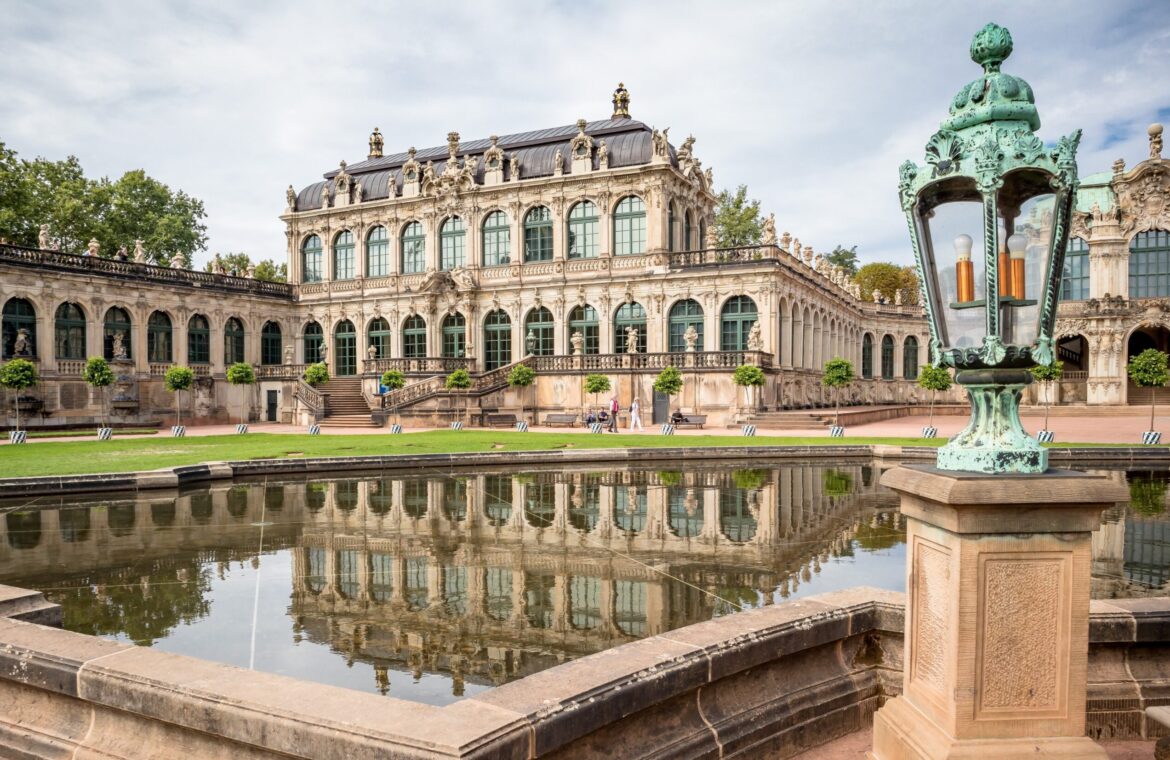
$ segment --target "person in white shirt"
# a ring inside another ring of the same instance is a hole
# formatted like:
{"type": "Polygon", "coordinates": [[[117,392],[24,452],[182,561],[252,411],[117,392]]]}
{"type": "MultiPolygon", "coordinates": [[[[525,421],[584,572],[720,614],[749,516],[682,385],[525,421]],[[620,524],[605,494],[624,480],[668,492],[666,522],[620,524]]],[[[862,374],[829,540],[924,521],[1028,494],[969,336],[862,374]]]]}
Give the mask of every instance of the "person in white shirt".
{"type": "Polygon", "coordinates": [[[640,417],[640,406],[639,401],[636,396],[632,402],[630,409],[630,419],[629,428],[631,431],[636,430],[642,430],[643,426],[640,417]]]}

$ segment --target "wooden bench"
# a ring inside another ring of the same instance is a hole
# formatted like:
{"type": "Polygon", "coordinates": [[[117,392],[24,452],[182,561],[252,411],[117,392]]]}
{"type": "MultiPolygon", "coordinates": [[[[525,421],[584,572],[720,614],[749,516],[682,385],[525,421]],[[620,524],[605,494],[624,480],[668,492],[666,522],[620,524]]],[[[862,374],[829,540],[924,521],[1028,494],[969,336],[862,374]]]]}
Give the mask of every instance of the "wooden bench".
{"type": "Polygon", "coordinates": [[[487,414],[485,417],[485,425],[489,427],[515,427],[518,420],[515,414],[487,414]]]}
{"type": "Polygon", "coordinates": [[[549,426],[559,425],[572,426],[576,426],[579,415],[571,413],[549,413],[544,419],[544,425],[549,426]]]}
{"type": "Polygon", "coordinates": [[[673,423],[677,429],[677,427],[696,427],[702,429],[706,423],[707,419],[707,415],[686,414],[688,415],[684,415],[685,421],[677,423],[673,423]]]}

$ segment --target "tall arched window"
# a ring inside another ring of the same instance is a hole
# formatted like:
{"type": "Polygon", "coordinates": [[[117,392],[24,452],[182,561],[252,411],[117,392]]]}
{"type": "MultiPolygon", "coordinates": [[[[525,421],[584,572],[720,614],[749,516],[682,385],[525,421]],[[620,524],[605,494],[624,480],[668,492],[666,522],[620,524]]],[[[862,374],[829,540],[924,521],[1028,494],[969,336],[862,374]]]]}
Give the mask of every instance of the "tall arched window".
{"type": "Polygon", "coordinates": [[[461,313],[456,312],[445,317],[442,324],[442,351],[441,356],[445,358],[463,358],[466,353],[466,332],[465,319],[461,313]]]}
{"type": "Polygon", "coordinates": [[[1136,234],[1130,245],[1129,268],[1129,298],[1143,298],[1164,297],[1170,295],[1170,232],[1163,230],[1150,230],[1136,234]]]}
{"type": "Polygon", "coordinates": [[[702,307],[698,302],[692,299],[687,299],[675,303],[670,310],[669,319],[668,352],[685,352],[687,349],[685,336],[688,328],[693,326],[697,335],[695,351],[699,352],[703,351],[704,319],[702,307]]]}
{"type": "Polygon", "coordinates": [[[881,378],[888,380],[894,378],[894,340],[892,336],[888,334],[882,337],[881,350],[881,378]]]}
{"type": "Polygon", "coordinates": [[[424,319],[418,315],[413,315],[406,320],[403,326],[402,336],[403,344],[403,357],[408,358],[422,358],[427,356],[426,324],[424,319]]]}
{"type": "Polygon", "coordinates": [[[107,360],[132,358],[132,326],[130,317],[127,311],[118,307],[112,307],[106,313],[104,321],[104,355],[107,360]]]}
{"type": "Polygon", "coordinates": [[[580,333],[583,341],[581,350],[583,354],[599,354],[599,324],[597,312],[591,305],[576,306],[569,314],[567,343],[571,348],[574,334],[580,333]]]}
{"type": "Polygon", "coordinates": [[[85,315],[80,306],[74,303],[67,302],[61,304],[56,311],[55,320],[55,354],[57,359],[66,359],[78,360],[86,358],[86,322],[85,315]]]}
{"type": "Polygon", "coordinates": [[[918,352],[919,346],[917,338],[913,335],[905,337],[903,348],[903,378],[912,380],[918,378],[919,365],[918,352]]]}
{"type": "Polygon", "coordinates": [[[867,333],[863,335],[862,344],[862,349],[861,370],[863,378],[869,379],[874,377],[873,350],[873,338],[871,334],[867,333]]]}
{"type": "Polygon", "coordinates": [[[588,258],[594,258],[598,256],[598,231],[599,227],[597,207],[591,202],[586,200],[575,204],[570,211],[568,222],[567,253],[569,259],[588,258]]]}
{"type": "Polygon", "coordinates": [[[530,310],[525,321],[525,353],[537,356],[553,355],[554,350],[554,327],[552,313],[546,307],[540,307],[530,310]]]}
{"type": "Polygon", "coordinates": [[[206,317],[196,314],[189,319],[188,326],[188,364],[210,364],[210,334],[209,323],[206,317]]]}
{"type": "Polygon", "coordinates": [[[5,302],[0,319],[0,357],[9,358],[16,356],[27,357],[36,357],[36,314],[32,303],[25,299],[13,298],[5,302]]]}
{"type": "Polygon", "coordinates": [[[616,207],[614,217],[614,251],[616,255],[630,255],[644,253],[646,248],[646,216],[645,205],[642,199],[635,196],[629,196],[620,200],[616,207]]]}
{"type": "Polygon", "coordinates": [[[668,207],[668,251],[674,252],[675,248],[676,232],[675,226],[677,222],[676,215],[676,205],[672,200],[668,207]]]}
{"type": "Polygon", "coordinates": [[[525,217],[524,224],[524,261],[528,262],[552,260],[553,255],[553,228],[551,211],[546,207],[540,206],[530,210],[525,217]]]}
{"type": "Polygon", "coordinates": [[[261,365],[279,365],[282,360],[282,332],[278,323],[269,320],[262,325],[261,336],[261,365]]]}
{"type": "Polygon", "coordinates": [[[355,246],[353,233],[346,230],[341,232],[334,238],[333,249],[333,280],[346,280],[355,278],[355,246]]]}
{"type": "Polygon", "coordinates": [[[641,304],[635,302],[622,305],[617,311],[614,318],[614,352],[620,354],[628,352],[629,330],[633,329],[637,337],[637,353],[647,353],[647,324],[646,313],[641,304]]]}
{"type": "Polygon", "coordinates": [[[321,239],[316,235],[311,235],[304,242],[302,246],[302,282],[309,283],[320,282],[323,278],[323,251],[321,239]]]}
{"type": "Polygon", "coordinates": [[[1089,257],[1088,245],[1084,239],[1075,236],[1068,241],[1064,262],[1061,291],[1061,300],[1072,301],[1080,301],[1088,299],[1090,278],[1089,257]]]}
{"type": "Polygon", "coordinates": [[[721,351],[742,351],[747,349],[750,330],[757,320],[758,316],[756,304],[752,299],[746,296],[737,296],[728,300],[723,307],[721,318],[721,351]]]}
{"type": "Polygon", "coordinates": [[[331,363],[336,376],[352,376],[357,374],[357,336],[355,327],[350,320],[344,319],[337,324],[334,331],[334,357],[331,363]]]}
{"type": "Polygon", "coordinates": [[[484,326],[484,362],[485,370],[492,370],[511,363],[511,325],[509,316],[502,310],[496,310],[489,313],[485,319],[484,326]]]}
{"type": "Polygon", "coordinates": [[[440,229],[440,268],[445,271],[466,266],[465,241],[465,228],[463,220],[459,217],[455,216],[444,221],[440,229]]]}
{"type": "Polygon", "coordinates": [[[239,319],[233,317],[226,321],[224,329],[224,367],[245,361],[245,337],[244,328],[239,319]]]}
{"type": "Polygon", "coordinates": [[[303,331],[303,361],[307,364],[313,364],[321,361],[321,348],[324,343],[324,335],[322,326],[314,320],[306,324],[303,331]]]}
{"type": "Polygon", "coordinates": [[[380,277],[390,274],[389,234],[385,227],[380,225],[373,228],[366,237],[366,277],[380,277]]]}
{"type": "Polygon", "coordinates": [[[173,340],[171,319],[165,312],[155,311],[148,317],[147,334],[147,341],[148,361],[152,363],[172,363],[173,340]]]}
{"type": "Polygon", "coordinates": [[[376,359],[390,358],[390,330],[388,321],[384,318],[378,317],[370,321],[367,330],[367,347],[372,346],[376,348],[375,357],[376,359]]]}
{"type": "Polygon", "coordinates": [[[694,241],[693,236],[692,214],[689,208],[684,211],[684,223],[683,232],[684,250],[688,251],[693,250],[694,241]]]}
{"type": "Polygon", "coordinates": [[[680,538],[688,538],[700,535],[702,530],[704,514],[701,493],[696,494],[695,490],[677,486],[670,486],[668,490],[668,520],[671,531],[680,538]]]}
{"type": "Polygon", "coordinates": [[[486,217],[482,228],[483,242],[483,266],[496,266],[510,263],[510,229],[507,216],[501,211],[494,211],[486,217]]]}
{"type": "Polygon", "coordinates": [[[419,222],[415,221],[407,224],[403,229],[401,236],[401,252],[402,260],[400,269],[403,274],[407,274],[423,272],[425,268],[425,236],[422,226],[419,222]]]}

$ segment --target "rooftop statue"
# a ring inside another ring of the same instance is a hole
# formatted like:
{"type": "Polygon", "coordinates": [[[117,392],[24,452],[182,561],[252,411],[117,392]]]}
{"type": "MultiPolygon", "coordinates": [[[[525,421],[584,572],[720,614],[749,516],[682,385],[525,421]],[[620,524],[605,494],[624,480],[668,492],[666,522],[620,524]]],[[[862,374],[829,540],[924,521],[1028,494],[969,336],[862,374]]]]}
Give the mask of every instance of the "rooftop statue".
{"type": "Polygon", "coordinates": [[[40,225],[38,240],[38,247],[44,250],[49,250],[51,242],[50,235],[50,226],[47,224],[40,225]]]}
{"type": "Polygon", "coordinates": [[[292,184],[290,184],[286,191],[286,199],[287,207],[292,210],[296,209],[297,194],[292,184]]]}
{"type": "Polygon", "coordinates": [[[770,213],[764,221],[762,225],[763,232],[762,241],[764,245],[777,245],[777,236],[774,213],[770,213]]]}
{"type": "Polygon", "coordinates": [[[185,259],[182,253],[176,251],[171,258],[170,263],[171,268],[176,269],[181,269],[185,268],[185,259]]]}
{"type": "Polygon", "coordinates": [[[86,252],[82,255],[96,257],[100,255],[100,247],[96,238],[91,238],[88,244],[86,252]]]}
{"type": "Polygon", "coordinates": [[[383,157],[383,153],[384,141],[383,136],[380,132],[378,127],[375,127],[369,139],[369,159],[379,158],[383,157]]]}
{"type": "Polygon", "coordinates": [[[140,239],[136,239],[134,249],[134,261],[137,263],[147,263],[147,256],[143,246],[143,241],[140,239]]]}

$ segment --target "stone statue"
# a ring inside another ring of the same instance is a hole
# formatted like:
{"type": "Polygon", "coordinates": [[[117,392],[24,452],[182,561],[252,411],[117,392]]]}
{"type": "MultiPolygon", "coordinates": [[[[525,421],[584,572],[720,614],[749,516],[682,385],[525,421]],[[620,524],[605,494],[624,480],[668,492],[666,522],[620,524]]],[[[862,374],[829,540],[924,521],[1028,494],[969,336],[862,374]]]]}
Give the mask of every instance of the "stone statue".
{"type": "Polygon", "coordinates": [[[330,205],[329,187],[327,183],[326,185],[322,187],[321,206],[322,209],[329,208],[330,205]]]}
{"type": "Polygon", "coordinates": [[[450,271],[451,278],[458,290],[470,290],[475,288],[475,283],[474,278],[470,270],[465,267],[456,267],[450,271]]]}
{"type": "Polygon", "coordinates": [[[707,187],[713,191],[714,184],[713,179],[713,174],[712,170],[709,166],[705,172],[705,176],[707,187]]]}
{"type": "Polygon", "coordinates": [[[655,128],[652,133],[652,144],[653,154],[655,157],[666,158],[669,156],[668,127],[660,132],[655,128]]]}
{"type": "Polygon", "coordinates": [[[285,347],[284,352],[284,362],[286,365],[290,365],[293,363],[294,355],[294,347],[290,345],[285,347]]]}
{"type": "Polygon", "coordinates": [[[123,360],[128,359],[127,349],[125,345],[125,333],[121,330],[114,333],[112,340],[112,352],[114,360],[123,360]]]}
{"type": "Polygon", "coordinates": [[[878,289],[874,289],[871,294],[873,302],[879,304],[883,302],[882,292],[878,289]]]}
{"type": "Polygon", "coordinates": [[[757,321],[752,324],[747,339],[747,348],[751,351],[763,351],[763,344],[760,323],[757,321]]]}
{"type": "Polygon", "coordinates": [[[422,184],[434,183],[435,179],[436,180],[433,160],[429,160],[424,168],[422,176],[422,184]]]}
{"type": "Polygon", "coordinates": [[[633,326],[629,326],[626,330],[626,352],[629,354],[638,354],[639,332],[637,328],[633,326]]]}
{"type": "Polygon", "coordinates": [[[363,199],[364,192],[362,182],[355,180],[354,185],[354,195],[355,203],[361,203],[363,199]]]}
{"type": "Polygon", "coordinates": [[[509,174],[512,181],[520,180],[520,164],[517,153],[513,152],[509,159],[509,174]]]}
{"type": "Polygon", "coordinates": [[[563,151],[559,146],[554,153],[554,173],[561,173],[563,170],[563,151]]]}
{"type": "Polygon", "coordinates": [[[326,342],[322,341],[319,347],[318,354],[318,360],[320,363],[327,364],[328,360],[328,354],[329,350],[328,346],[326,342]]]}
{"type": "Polygon", "coordinates": [[[38,240],[38,247],[43,250],[48,250],[51,244],[50,235],[50,226],[47,224],[40,225],[38,240]]]}
{"type": "Polygon", "coordinates": [[[777,236],[774,213],[770,213],[764,221],[762,225],[763,233],[762,241],[764,245],[777,245],[777,236]]]}
{"type": "Polygon", "coordinates": [[[143,246],[143,241],[140,239],[136,239],[134,249],[134,261],[137,263],[147,263],[146,253],[143,246]]]}
{"type": "Polygon", "coordinates": [[[687,326],[687,328],[683,335],[686,352],[691,353],[696,351],[697,342],[699,337],[698,332],[693,324],[687,326]]]}
{"type": "Polygon", "coordinates": [[[295,210],[297,198],[297,194],[293,186],[290,184],[286,191],[286,197],[287,207],[291,210],[295,210]]]}
{"type": "Polygon", "coordinates": [[[171,268],[176,269],[181,269],[185,268],[185,258],[181,252],[175,252],[171,258],[170,263],[171,268]]]}
{"type": "Polygon", "coordinates": [[[802,245],[799,238],[794,238],[792,242],[791,254],[798,259],[802,258],[801,257],[802,245]]]}
{"type": "Polygon", "coordinates": [[[26,328],[21,327],[17,330],[12,353],[15,356],[29,356],[31,353],[31,342],[29,334],[26,328]]]}
{"type": "Polygon", "coordinates": [[[533,330],[530,328],[525,338],[525,349],[526,355],[533,355],[536,345],[536,337],[533,330]]]}
{"type": "Polygon", "coordinates": [[[693,146],[695,142],[695,138],[693,135],[689,135],[684,141],[682,145],[676,153],[680,163],[691,158],[693,151],[693,146]]]}
{"type": "Polygon", "coordinates": [[[570,339],[570,342],[572,346],[572,355],[577,356],[581,355],[583,352],[584,337],[580,330],[574,331],[570,339]]]}
{"type": "Polygon", "coordinates": [[[704,242],[705,249],[712,250],[719,248],[718,235],[713,225],[709,225],[706,232],[706,238],[704,242]]]}
{"type": "Polygon", "coordinates": [[[1160,159],[1163,147],[1163,126],[1159,122],[1151,125],[1148,129],[1149,143],[1149,155],[1150,159],[1160,159]]]}
{"type": "Polygon", "coordinates": [[[900,288],[895,290],[895,294],[894,301],[895,305],[899,306],[903,305],[903,289],[900,288]]]}
{"type": "Polygon", "coordinates": [[[598,149],[598,156],[599,166],[604,167],[608,166],[608,148],[605,140],[601,138],[598,149]]]}
{"type": "Polygon", "coordinates": [[[245,275],[244,275],[246,279],[255,279],[255,268],[256,270],[255,264],[249,263],[245,270],[245,275]]]}
{"type": "Polygon", "coordinates": [[[779,240],[779,244],[783,249],[788,250],[790,249],[790,245],[792,241],[792,235],[787,231],[785,231],[779,240]]]}
{"type": "Polygon", "coordinates": [[[370,344],[367,350],[367,359],[374,362],[378,357],[378,350],[376,344],[370,344]]]}

